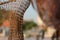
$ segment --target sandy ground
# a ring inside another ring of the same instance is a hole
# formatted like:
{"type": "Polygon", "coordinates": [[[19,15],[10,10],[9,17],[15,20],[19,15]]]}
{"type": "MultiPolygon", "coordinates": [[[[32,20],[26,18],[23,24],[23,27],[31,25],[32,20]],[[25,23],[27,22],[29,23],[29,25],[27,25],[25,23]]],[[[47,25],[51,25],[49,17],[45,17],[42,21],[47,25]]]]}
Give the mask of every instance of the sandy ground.
{"type": "MultiPolygon", "coordinates": [[[[35,37],[31,38],[33,37],[29,38],[24,38],[24,40],[36,40],[36,38],[35,37]]],[[[8,40],[8,37],[0,37],[0,40],[8,40]]],[[[44,38],[43,40],[52,40],[49,38],[44,38]]],[[[38,40],[42,40],[41,38],[38,40]]]]}
{"type": "Polygon", "coordinates": [[[8,37],[0,37],[0,40],[8,40],[8,37]]]}

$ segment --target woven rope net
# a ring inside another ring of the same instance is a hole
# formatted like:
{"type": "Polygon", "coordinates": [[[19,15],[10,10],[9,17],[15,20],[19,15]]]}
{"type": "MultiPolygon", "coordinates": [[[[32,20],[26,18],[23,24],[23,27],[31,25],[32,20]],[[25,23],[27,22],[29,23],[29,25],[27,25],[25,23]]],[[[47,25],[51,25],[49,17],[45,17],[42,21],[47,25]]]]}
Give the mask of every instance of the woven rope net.
{"type": "Polygon", "coordinates": [[[29,0],[0,0],[0,14],[2,14],[3,18],[4,19],[6,19],[3,21],[8,20],[10,23],[10,25],[8,25],[10,30],[10,34],[9,35],[8,40],[24,40],[23,33],[22,25],[23,23],[23,17],[24,13],[28,7],[30,3],[29,0]]]}

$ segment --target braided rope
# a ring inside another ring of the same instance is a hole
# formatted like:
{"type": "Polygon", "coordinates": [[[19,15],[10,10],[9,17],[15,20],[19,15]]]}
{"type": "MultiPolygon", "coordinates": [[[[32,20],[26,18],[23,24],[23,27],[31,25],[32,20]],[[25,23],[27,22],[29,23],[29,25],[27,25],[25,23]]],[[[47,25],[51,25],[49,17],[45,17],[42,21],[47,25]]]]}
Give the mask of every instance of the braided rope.
{"type": "Polygon", "coordinates": [[[9,15],[10,13],[9,18],[10,16],[9,20],[11,25],[10,26],[10,34],[8,40],[24,40],[23,33],[23,27],[22,29],[23,21],[23,17],[26,10],[29,6],[30,4],[30,0],[16,0],[16,2],[12,2],[0,5],[1,8],[4,9],[9,10],[9,15]]]}
{"type": "Polygon", "coordinates": [[[17,15],[18,20],[17,18],[18,24],[18,34],[20,39],[17,40],[24,40],[23,36],[23,32],[20,31],[23,31],[22,24],[23,26],[23,18],[24,14],[30,3],[29,1],[26,1],[24,2],[20,5],[20,8],[16,11],[18,12],[17,15]]]}
{"type": "MultiPolygon", "coordinates": [[[[17,21],[16,19],[17,23],[17,28],[15,29],[17,29],[17,34],[15,35],[17,36],[12,37],[11,40],[24,40],[23,33],[23,27],[22,29],[23,22],[23,18],[24,14],[30,3],[28,0],[23,2],[22,3],[18,9],[17,8],[16,13],[17,21]]],[[[15,32],[16,34],[16,32],[13,31],[16,31],[14,30],[13,30],[12,34],[10,35],[14,35],[13,32],[14,32],[14,34],[15,32]]],[[[10,38],[9,37],[9,39],[10,39],[10,38]]]]}

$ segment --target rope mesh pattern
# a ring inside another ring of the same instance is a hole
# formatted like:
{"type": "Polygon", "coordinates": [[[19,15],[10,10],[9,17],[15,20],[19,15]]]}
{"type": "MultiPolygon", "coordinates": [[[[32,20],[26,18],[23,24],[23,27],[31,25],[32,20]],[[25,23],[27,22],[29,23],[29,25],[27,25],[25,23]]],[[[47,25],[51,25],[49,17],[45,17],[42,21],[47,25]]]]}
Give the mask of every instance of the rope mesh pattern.
{"type": "Polygon", "coordinates": [[[1,5],[0,6],[1,9],[4,9],[9,10],[9,15],[10,19],[9,17],[10,25],[10,34],[8,40],[24,40],[23,36],[23,32],[21,31],[23,31],[22,27],[23,21],[23,16],[30,3],[30,1],[28,0],[16,0],[16,2],[11,2],[1,5]]]}

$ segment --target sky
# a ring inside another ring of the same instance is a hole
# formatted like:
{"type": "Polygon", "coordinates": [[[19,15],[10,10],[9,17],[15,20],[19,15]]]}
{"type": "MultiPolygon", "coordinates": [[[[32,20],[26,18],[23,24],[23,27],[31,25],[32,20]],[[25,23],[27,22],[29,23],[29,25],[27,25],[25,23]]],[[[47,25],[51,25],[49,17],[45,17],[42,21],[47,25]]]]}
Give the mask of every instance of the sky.
{"type": "Polygon", "coordinates": [[[24,20],[32,20],[39,25],[45,24],[44,23],[39,16],[35,9],[34,10],[31,3],[30,6],[27,10],[24,15],[24,20]]]}
{"type": "Polygon", "coordinates": [[[24,15],[24,20],[32,20],[36,22],[37,16],[37,14],[35,10],[33,8],[31,3],[28,9],[27,9],[24,15]]]}
{"type": "Polygon", "coordinates": [[[7,0],[0,0],[1,2],[5,1],[9,1],[7,0]]]}

